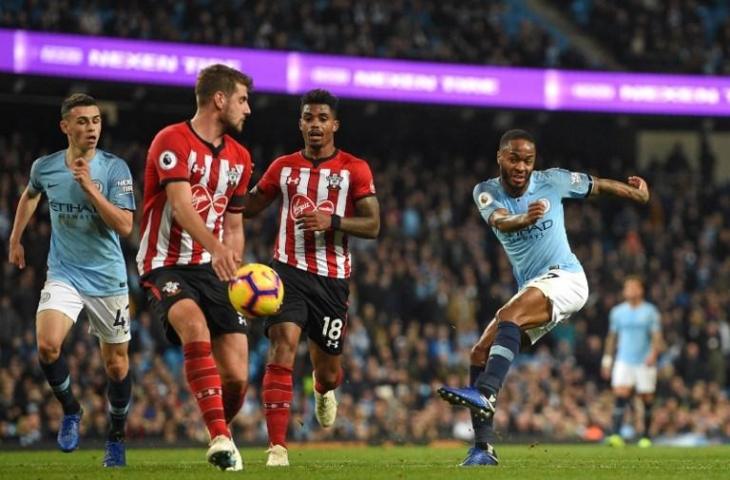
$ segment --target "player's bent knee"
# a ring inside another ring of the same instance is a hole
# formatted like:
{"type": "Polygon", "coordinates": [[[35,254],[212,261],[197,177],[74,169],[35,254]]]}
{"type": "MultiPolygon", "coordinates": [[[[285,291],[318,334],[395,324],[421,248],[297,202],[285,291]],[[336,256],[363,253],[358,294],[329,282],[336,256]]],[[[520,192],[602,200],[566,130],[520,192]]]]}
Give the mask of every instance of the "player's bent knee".
{"type": "Polygon", "coordinates": [[[59,357],[61,353],[61,345],[57,345],[54,343],[39,339],[38,342],[38,354],[41,362],[45,364],[49,364],[55,362],[59,357]]]}
{"type": "Polygon", "coordinates": [[[517,312],[513,310],[509,310],[502,308],[495,314],[495,318],[498,325],[502,323],[509,322],[516,324],[522,330],[530,321],[527,317],[523,312],[517,312]]]}
{"type": "Polygon", "coordinates": [[[129,370],[127,362],[116,362],[112,363],[107,363],[106,367],[106,371],[109,378],[115,381],[121,381],[125,379],[128,374],[128,370],[129,370]]]}
{"type": "Polygon", "coordinates": [[[187,343],[197,341],[210,341],[210,335],[205,318],[199,308],[194,303],[183,300],[172,306],[168,313],[168,319],[180,337],[183,343],[187,343]]]}
{"type": "Polygon", "coordinates": [[[113,352],[104,359],[106,373],[109,378],[115,381],[121,381],[127,376],[129,369],[129,363],[127,354],[124,352],[113,352]]]}

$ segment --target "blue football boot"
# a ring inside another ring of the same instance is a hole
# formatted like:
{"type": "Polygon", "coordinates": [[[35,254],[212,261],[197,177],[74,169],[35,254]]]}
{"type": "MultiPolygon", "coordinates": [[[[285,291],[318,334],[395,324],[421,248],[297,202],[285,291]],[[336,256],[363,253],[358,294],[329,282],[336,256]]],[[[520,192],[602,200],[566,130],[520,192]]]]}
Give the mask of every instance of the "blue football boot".
{"type": "Polygon", "coordinates": [[[466,458],[460,465],[464,467],[498,465],[499,461],[496,452],[492,446],[488,444],[488,449],[484,450],[480,448],[474,447],[470,448],[466,458]]]}
{"type": "Polygon", "coordinates": [[[105,452],[103,462],[103,467],[122,467],[126,466],[126,449],[123,441],[114,441],[108,440],[105,445],[105,452]]]}
{"type": "Polygon", "coordinates": [[[453,405],[460,406],[466,406],[483,419],[487,419],[494,415],[496,399],[493,395],[489,399],[475,387],[456,388],[448,387],[440,387],[437,391],[441,398],[453,405]]]}
{"type": "Polygon", "coordinates": [[[62,421],[57,438],[57,443],[61,451],[68,453],[78,448],[80,435],[79,434],[79,429],[81,418],[83,414],[82,409],[76,414],[64,415],[62,421]]]}

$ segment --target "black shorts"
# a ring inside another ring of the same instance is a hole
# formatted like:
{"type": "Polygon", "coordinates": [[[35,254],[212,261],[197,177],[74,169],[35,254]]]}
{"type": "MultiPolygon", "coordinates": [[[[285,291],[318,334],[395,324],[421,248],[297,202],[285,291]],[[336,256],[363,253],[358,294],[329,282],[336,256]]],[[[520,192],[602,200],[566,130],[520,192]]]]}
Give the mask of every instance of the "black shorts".
{"type": "Polygon", "coordinates": [[[162,267],[153,270],[143,277],[140,282],[147,292],[147,298],[155,314],[164,324],[167,338],[174,344],[180,345],[181,341],[174,329],[168,322],[168,311],[177,302],[184,299],[191,299],[199,306],[205,317],[212,338],[228,333],[248,333],[248,326],[246,320],[235,311],[228,298],[227,283],[218,279],[210,264],[199,265],[162,267]]]}
{"type": "Polygon", "coordinates": [[[284,285],[284,298],[280,311],[275,315],[264,320],[267,337],[269,328],[273,325],[286,322],[298,324],[322,350],[331,355],[341,355],[346,334],[349,290],[349,281],[345,279],[331,278],[308,272],[274,260],[271,266],[280,276],[284,285]]]}

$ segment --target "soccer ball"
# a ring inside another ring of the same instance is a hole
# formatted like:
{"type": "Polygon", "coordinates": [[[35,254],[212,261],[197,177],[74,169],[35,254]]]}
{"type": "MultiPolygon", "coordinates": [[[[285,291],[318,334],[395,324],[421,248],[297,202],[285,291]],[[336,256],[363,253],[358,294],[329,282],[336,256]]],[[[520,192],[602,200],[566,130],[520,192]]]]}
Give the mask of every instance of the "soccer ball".
{"type": "Polygon", "coordinates": [[[245,316],[269,316],[275,314],[281,306],[284,294],[284,286],[278,274],[271,268],[265,265],[257,263],[252,263],[242,266],[237,270],[235,279],[229,282],[228,293],[230,302],[239,313],[245,316]]]}

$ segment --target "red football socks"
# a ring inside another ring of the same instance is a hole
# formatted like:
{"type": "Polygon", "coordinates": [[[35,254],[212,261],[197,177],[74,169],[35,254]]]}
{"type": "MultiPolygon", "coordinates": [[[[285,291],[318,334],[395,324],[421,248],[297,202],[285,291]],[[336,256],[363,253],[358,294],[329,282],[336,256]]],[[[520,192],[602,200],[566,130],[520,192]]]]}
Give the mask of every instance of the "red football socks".
{"type": "Polygon", "coordinates": [[[281,365],[271,364],[266,366],[263,382],[263,390],[262,395],[270,445],[280,445],[286,447],[286,437],[289,420],[291,404],[293,396],[292,389],[292,369],[281,365]]]}
{"type": "Polygon", "coordinates": [[[231,437],[224,414],[221,390],[221,381],[220,376],[211,353],[211,342],[191,342],[183,346],[184,358],[184,369],[189,386],[196,399],[211,438],[221,435],[231,437]]]}

